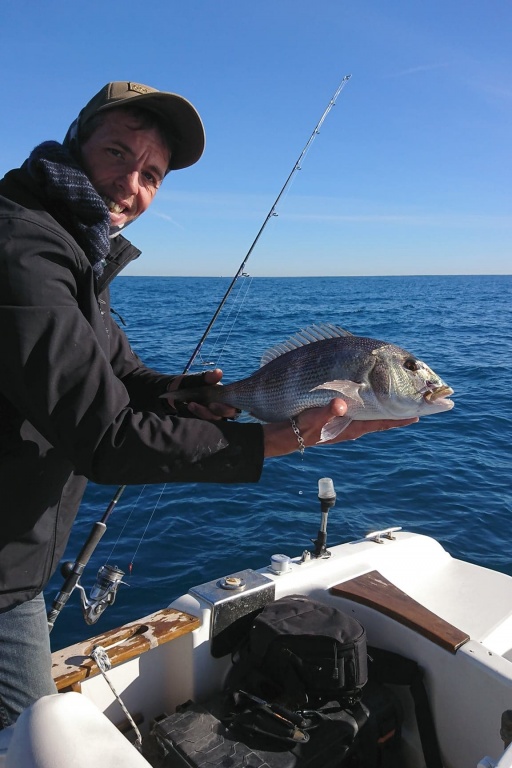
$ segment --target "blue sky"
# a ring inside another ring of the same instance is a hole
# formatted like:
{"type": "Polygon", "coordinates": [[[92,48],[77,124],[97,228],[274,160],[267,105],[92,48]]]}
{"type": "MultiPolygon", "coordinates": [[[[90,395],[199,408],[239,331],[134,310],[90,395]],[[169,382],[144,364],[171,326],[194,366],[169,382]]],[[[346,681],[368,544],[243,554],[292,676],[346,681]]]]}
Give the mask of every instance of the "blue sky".
{"type": "Polygon", "coordinates": [[[207,150],[198,165],[169,175],[148,212],[126,232],[144,254],[125,274],[234,275],[313,129],[344,75],[352,75],[314,142],[301,168],[250,258],[247,269],[252,275],[506,274],[511,273],[512,197],[511,183],[512,95],[512,4],[504,0],[434,0],[428,3],[413,0],[315,0],[259,0],[251,3],[240,0],[151,0],[110,4],[97,0],[80,3],[57,0],[0,0],[0,63],[3,74],[0,173],[20,164],[34,145],[47,138],[61,140],[70,122],[89,98],[109,80],[133,80],[187,96],[200,111],[207,131],[207,150]]]}

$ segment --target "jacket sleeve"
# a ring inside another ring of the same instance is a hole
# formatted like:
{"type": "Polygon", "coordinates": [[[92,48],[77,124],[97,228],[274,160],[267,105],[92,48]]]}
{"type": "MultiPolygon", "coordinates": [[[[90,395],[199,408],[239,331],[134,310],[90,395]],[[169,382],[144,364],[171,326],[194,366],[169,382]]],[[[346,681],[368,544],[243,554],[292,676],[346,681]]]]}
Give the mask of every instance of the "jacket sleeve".
{"type": "Polygon", "coordinates": [[[132,352],[120,329],[112,332],[113,323],[104,316],[95,296],[93,272],[83,253],[70,238],[38,222],[20,221],[13,215],[1,224],[8,231],[0,249],[0,316],[5,354],[0,374],[0,387],[3,394],[48,443],[49,448],[68,458],[77,472],[98,483],[125,484],[178,481],[211,482],[253,482],[259,479],[263,460],[263,433],[260,425],[213,422],[167,416],[140,407],[144,399],[143,390],[151,391],[150,400],[164,382],[157,373],[144,368],[132,352]]]}

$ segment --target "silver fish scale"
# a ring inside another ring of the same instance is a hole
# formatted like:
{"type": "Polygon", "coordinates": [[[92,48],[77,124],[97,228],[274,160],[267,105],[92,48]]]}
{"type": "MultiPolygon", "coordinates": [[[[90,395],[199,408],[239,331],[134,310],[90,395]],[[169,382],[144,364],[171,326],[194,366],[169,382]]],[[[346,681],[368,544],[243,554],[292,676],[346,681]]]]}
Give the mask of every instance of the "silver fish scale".
{"type": "MultiPolygon", "coordinates": [[[[340,392],[333,390],[314,390],[317,386],[335,380],[347,380],[368,385],[368,375],[376,361],[373,351],[387,345],[377,340],[349,335],[340,337],[338,332],[337,337],[325,338],[293,348],[280,356],[271,357],[270,361],[249,377],[241,381],[222,387],[222,400],[251,414],[262,421],[271,422],[284,420],[299,413],[306,408],[326,405],[334,397],[340,396],[340,392]]],[[[381,412],[370,385],[365,388],[365,411],[376,409],[375,416],[381,412]]],[[[353,411],[358,410],[354,404],[353,411]]]]}

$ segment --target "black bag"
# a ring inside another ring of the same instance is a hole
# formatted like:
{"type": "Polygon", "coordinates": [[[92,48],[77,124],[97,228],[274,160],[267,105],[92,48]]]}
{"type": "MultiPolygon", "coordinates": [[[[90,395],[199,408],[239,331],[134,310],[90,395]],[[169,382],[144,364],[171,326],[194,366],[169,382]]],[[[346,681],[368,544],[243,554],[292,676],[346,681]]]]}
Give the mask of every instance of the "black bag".
{"type": "Polygon", "coordinates": [[[337,609],[299,595],[280,599],[266,606],[255,618],[245,640],[236,655],[225,691],[201,706],[190,701],[155,726],[151,734],[163,758],[162,766],[166,768],[217,766],[281,768],[398,768],[403,765],[401,751],[401,704],[392,691],[372,680],[368,681],[366,637],[364,629],[358,621],[337,609]]]}
{"type": "Polygon", "coordinates": [[[228,689],[235,691],[241,689],[273,702],[283,702],[289,709],[316,708],[327,702],[334,701],[345,704],[357,701],[367,680],[367,651],[365,630],[356,619],[335,608],[300,595],[293,595],[279,599],[265,607],[254,620],[247,639],[235,656],[232,672],[228,681],[228,689]]]}
{"type": "Polygon", "coordinates": [[[362,700],[358,706],[364,709],[365,717],[362,723],[351,709],[342,709],[338,704],[326,705],[319,710],[304,713],[306,738],[284,738],[284,729],[279,727],[279,719],[275,718],[272,726],[272,715],[256,708],[233,712],[224,699],[212,699],[203,706],[190,702],[178,708],[176,713],[156,723],[146,741],[145,757],[158,768],[254,768],[404,768],[401,746],[401,705],[389,690],[370,682],[364,689],[362,700]],[[152,744],[152,750],[148,751],[148,744],[152,744]]]}

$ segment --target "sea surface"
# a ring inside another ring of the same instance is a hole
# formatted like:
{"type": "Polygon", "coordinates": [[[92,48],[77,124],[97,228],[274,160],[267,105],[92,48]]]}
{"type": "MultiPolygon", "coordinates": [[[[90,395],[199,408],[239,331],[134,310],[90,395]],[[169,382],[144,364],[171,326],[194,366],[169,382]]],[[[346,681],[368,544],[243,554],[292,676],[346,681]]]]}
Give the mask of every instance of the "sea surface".
{"type": "MultiPolygon", "coordinates": [[[[51,637],[54,650],[156,611],[193,586],[247,567],[264,567],[273,553],[300,555],[316,536],[320,521],[317,481],[324,476],[333,478],[337,494],[336,506],[329,512],[328,545],[352,540],[372,530],[394,525],[434,536],[456,557],[512,574],[512,464],[511,453],[512,429],[512,276],[240,278],[201,351],[192,372],[216,365],[222,366],[226,383],[249,374],[258,367],[263,351],[312,323],[336,323],[356,334],[396,343],[424,360],[455,389],[455,409],[424,418],[417,424],[334,446],[308,449],[302,459],[299,453],[267,461],[258,485],[177,484],[127,487],[110,518],[106,532],[81,579],[88,593],[100,567],[107,562],[125,571],[127,586],[120,587],[116,601],[92,628],[83,622],[76,590],[57,621],[51,637]]],[[[112,304],[124,319],[131,344],[147,365],[170,374],[182,372],[230,283],[232,278],[118,277],[112,288],[112,304]]],[[[95,520],[100,520],[117,488],[89,484],[64,559],[74,560],[95,520]]],[[[50,602],[63,581],[56,573],[46,592],[50,602]]]]}

